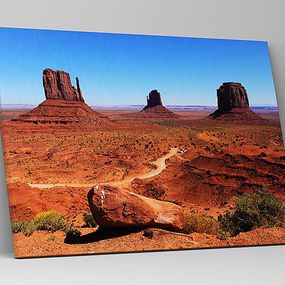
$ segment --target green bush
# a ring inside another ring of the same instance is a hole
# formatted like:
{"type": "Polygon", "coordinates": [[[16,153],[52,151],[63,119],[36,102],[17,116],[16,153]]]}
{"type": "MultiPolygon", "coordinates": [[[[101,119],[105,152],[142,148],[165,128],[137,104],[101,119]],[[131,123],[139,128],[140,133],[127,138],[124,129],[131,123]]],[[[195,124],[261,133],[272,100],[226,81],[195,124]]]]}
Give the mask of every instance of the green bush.
{"type": "Polygon", "coordinates": [[[83,215],[83,219],[85,223],[85,226],[89,228],[93,228],[97,227],[97,224],[92,215],[93,214],[88,213],[84,213],[83,215]]]}
{"type": "Polygon", "coordinates": [[[36,229],[34,225],[31,221],[13,221],[11,227],[12,227],[12,231],[13,233],[17,233],[21,232],[26,236],[30,236],[36,229]]]}
{"type": "Polygon", "coordinates": [[[263,226],[267,227],[278,226],[283,226],[284,224],[285,209],[281,201],[272,196],[267,192],[263,190],[252,193],[245,193],[235,200],[235,209],[233,213],[228,211],[223,215],[219,215],[218,220],[220,224],[222,229],[231,236],[235,236],[241,232],[246,232],[259,227],[263,226]]]}
{"type": "Polygon", "coordinates": [[[65,221],[62,215],[53,210],[46,212],[42,212],[36,215],[31,221],[33,224],[36,230],[45,230],[54,232],[60,230],[64,231],[64,232],[69,228],[69,224],[65,221]]]}
{"type": "Polygon", "coordinates": [[[11,228],[12,226],[12,231],[13,233],[17,233],[21,232],[28,226],[29,222],[27,221],[14,221],[13,223],[12,221],[11,228]]]}
{"type": "Polygon", "coordinates": [[[72,226],[70,228],[65,231],[66,235],[67,238],[76,237],[77,237],[81,236],[81,232],[76,228],[72,226]]]}
{"type": "Polygon", "coordinates": [[[79,230],[78,230],[72,225],[65,221],[63,216],[53,210],[45,212],[42,212],[36,215],[32,220],[28,221],[16,221],[12,223],[12,229],[13,233],[17,233],[21,232],[26,236],[30,236],[34,231],[39,230],[44,230],[53,232],[58,231],[62,231],[66,233],[77,235],[80,234],[79,230]]]}

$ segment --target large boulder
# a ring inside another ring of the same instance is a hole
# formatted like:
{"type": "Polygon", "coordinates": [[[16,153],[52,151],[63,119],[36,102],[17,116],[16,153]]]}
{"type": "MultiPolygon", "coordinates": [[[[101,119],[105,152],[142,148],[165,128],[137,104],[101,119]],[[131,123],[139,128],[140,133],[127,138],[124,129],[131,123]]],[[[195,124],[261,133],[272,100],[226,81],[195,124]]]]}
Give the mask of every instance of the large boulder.
{"type": "Polygon", "coordinates": [[[139,228],[141,227],[146,228],[148,227],[165,229],[180,232],[184,230],[186,222],[182,207],[175,204],[168,202],[156,200],[118,188],[107,186],[97,186],[91,189],[88,194],[88,203],[93,216],[99,226],[107,228],[139,228]]]}

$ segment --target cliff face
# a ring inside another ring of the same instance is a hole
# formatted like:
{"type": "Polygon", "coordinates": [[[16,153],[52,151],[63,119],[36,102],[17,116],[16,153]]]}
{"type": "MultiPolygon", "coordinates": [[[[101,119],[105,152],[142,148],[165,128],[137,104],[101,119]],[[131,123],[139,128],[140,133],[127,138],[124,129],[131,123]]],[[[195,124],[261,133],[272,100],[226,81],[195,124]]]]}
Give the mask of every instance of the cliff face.
{"type": "Polygon", "coordinates": [[[63,71],[59,71],[57,70],[55,71],[51,69],[45,69],[43,72],[43,85],[45,93],[46,99],[58,100],[75,101],[79,101],[84,102],[84,101],[79,84],[79,80],[76,76],[76,83],[77,87],[75,88],[71,83],[69,74],[63,71]]]}
{"type": "Polygon", "coordinates": [[[223,84],[217,91],[218,105],[218,109],[225,112],[230,110],[234,108],[249,108],[249,102],[247,92],[245,88],[240,84],[242,83],[226,82],[228,83],[223,83],[223,84]]]}
{"type": "Polygon", "coordinates": [[[218,109],[208,117],[213,119],[229,121],[261,121],[265,119],[263,119],[249,108],[249,102],[248,95],[246,90],[241,83],[231,82],[226,82],[221,85],[219,89],[217,89],[217,93],[218,109]]]}

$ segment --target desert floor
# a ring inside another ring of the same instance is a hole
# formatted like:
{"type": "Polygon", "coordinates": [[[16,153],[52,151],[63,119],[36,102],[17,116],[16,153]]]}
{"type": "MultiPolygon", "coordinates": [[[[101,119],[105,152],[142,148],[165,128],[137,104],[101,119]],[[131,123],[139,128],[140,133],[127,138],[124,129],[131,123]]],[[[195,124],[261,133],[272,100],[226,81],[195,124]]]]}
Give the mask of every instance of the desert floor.
{"type": "Polygon", "coordinates": [[[123,187],[140,194],[157,199],[172,202],[182,206],[185,212],[198,212],[215,218],[233,208],[233,198],[242,193],[264,188],[285,203],[285,155],[278,114],[274,112],[263,112],[261,115],[268,120],[261,124],[227,123],[204,119],[209,113],[205,111],[184,111],[177,112],[182,118],[173,120],[145,119],[136,119],[125,115],[131,110],[106,110],[102,113],[119,122],[118,127],[114,130],[99,128],[38,125],[8,121],[19,115],[22,111],[11,111],[3,112],[2,134],[10,209],[12,221],[19,220],[29,220],[38,213],[54,209],[80,229],[82,236],[76,243],[67,243],[63,232],[48,233],[39,230],[27,238],[21,233],[14,234],[15,255],[19,257],[141,251],[198,248],[274,244],[285,244],[285,228],[260,228],[231,238],[221,239],[214,235],[205,233],[180,234],[157,229],[152,229],[152,236],[147,235],[144,230],[133,232],[118,232],[102,234],[98,229],[84,228],[83,214],[89,211],[86,196],[91,186],[101,183],[117,183],[128,180],[123,187]],[[178,155],[171,153],[171,149],[182,149],[185,151],[178,155]],[[160,158],[167,158],[164,163],[160,158]]]}

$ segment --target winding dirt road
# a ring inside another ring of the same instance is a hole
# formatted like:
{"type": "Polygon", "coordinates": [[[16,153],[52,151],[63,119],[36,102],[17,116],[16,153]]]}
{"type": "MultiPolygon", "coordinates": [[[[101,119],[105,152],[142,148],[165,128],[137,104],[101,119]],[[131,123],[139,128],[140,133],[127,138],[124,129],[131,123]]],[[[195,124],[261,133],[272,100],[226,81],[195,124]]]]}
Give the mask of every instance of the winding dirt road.
{"type": "MultiPolygon", "coordinates": [[[[153,177],[158,175],[167,167],[166,162],[166,160],[175,155],[179,153],[179,149],[177,148],[171,148],[169,152],[155,161],[150,163],[156,167],[156,168],[147,173],[132,175],[134,176],[128,176],[125,178],[119,181],[113,181],[104,183],[100,183],[103,185],[118,186],[126,186],[130,184],[134,180],[138,178],[139,179],[145,179],[153,177]]],[[[85,187],[87,188],[92,187],[96,184],[92,183],[65,183],[47,184],[45,183],[33,184],[32,183],[27,185],[33,188],[46,189],[57,187],[85,187]]]]}

